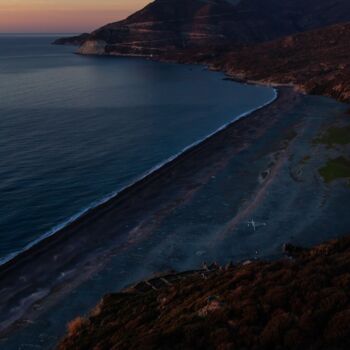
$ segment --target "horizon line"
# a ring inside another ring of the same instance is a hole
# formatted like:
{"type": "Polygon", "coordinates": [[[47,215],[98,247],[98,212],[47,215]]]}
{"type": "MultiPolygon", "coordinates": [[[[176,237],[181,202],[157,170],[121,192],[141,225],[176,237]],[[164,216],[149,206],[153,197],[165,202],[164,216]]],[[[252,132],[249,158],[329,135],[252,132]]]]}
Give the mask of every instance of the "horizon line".
{"type": "Polygon", "coordinates": [[[0,35],[42,35],[63,34],[67,35],[68,34],[72,35],[86,33],[90,33],[87,31],[83,31],[81,32],[0,32],[0,35]]]}

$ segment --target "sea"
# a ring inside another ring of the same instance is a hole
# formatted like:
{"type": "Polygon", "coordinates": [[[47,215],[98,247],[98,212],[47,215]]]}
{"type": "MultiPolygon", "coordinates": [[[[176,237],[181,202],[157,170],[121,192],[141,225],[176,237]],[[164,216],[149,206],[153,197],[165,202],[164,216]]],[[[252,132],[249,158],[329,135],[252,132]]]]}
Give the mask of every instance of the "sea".
{"type": "MultiPolygon", "coordinates": [[[[60,234],[60,229],[98,205],[116,196],[119,192],[232,122],[273,101],[276,97],[275,89],[232,82],[220,73],[207,71],[206,67],[155,62],[141,58],[91,57],[75,55],[75,47],[50,45],[57,35],[0,35],[0,263],[4,263],[49,235],[60,234]]],[[[298,96],[280,112],[280,117],[258,138],[202,183],[190,199],[163,213],[162,219],[153,227],[151,218],[143,225],[153,229],[141,239],[124,246],[126,238],[122,233],[116,251],[99,271],[64,291],[64,295],[57,290],[54,298],[35,305],[38,315],[31,319],[21,320],[20,327],[0,341],[0,350],[53,349],[65,332],[67,323],[76,317],[88,313],[106,293],[117,292],[129,285],[161,271],[197,269],[204,261],[223,264],[254,259],[275,258],[281,256],[281,246],[287,242],[302,246],[313,245],[346,233],[350,224],[348,186],[339,183],[331,187],[323,183],[318,171],[333,154],[331,149],[324,149],[314,142],[324,130],[336,120],[343,120],[348,106],[328,98],[316,96],[298,96]],[[237,224],[231,220],[245,208],[246,203],[254,202],[262,177],[282,155],[277,177],[267,187],[260,204],[237,224]],[[290,143],[286,150],[286,139],[290,143]]],[[[14,314],[28,306],[32,299],[50,292],[44,280],[40,288],[33,293],[23,288],[23,295],[13,307],[14,314]]],[[[0,295],[7,296],[7,285],[0,287],[0,295]]],[[[0,321],[7,321],[7,312],[0,315],[0,321]]],[[[106,244],[101,236],[101,248],[106,244]]]]}
{"type": "Polygon", "coordinates": [[[85,213],[90,208],[97,206],[180,153],[185,149],[249,112],[273,100],[276,96],[274,89],[241,84],[227,80],[223,74],[211,72],[200,66],[160,63],[138,58],[85,57],[75,54],[76,47],[64,46],[55,46],[51,44],[57,35],[18,35],[0,35],[0,263],[4,263],[44,238],[57,232],[61,228],[85,213]]]}

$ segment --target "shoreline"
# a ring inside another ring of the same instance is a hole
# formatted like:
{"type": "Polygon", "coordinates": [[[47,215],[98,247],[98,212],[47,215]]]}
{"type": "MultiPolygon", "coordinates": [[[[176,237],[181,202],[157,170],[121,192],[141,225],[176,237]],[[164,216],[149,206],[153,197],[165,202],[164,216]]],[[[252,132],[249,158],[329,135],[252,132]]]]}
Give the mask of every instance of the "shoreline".
{"type": "MultiPolygon", "coordinates": [[[[239,115],[233,120],[223,125],[203,138],[196,141],[186,147],[178,153],[168,158],[164,161],[154,166],[154,167],[142,174],[134,181],[117,191],[112,193],[101,199],[93,202],[87,207],[82,209],[76,214],[44,233],[38,238],[31,242],[18,252],[14,252],[0,259],[0,277],[4,267],[12,261],[29,251],[42,242],[57,234],[62,230],[80,220],[93,211],[113,200],[120,195],[123,196],[125,191],[132,190],[132,186],[137,186],[139,182],[146,181],[149,176],[156,175],[155,173],[162,168],[169,165],[178,158],[185,155],[186,152],[190,152],[191,150],[207,140],[211,138],[225,129],[231,126],[242,118],[246,118],[264,108],[274,103],[279,97],[279,88],[285,88],[286,86],[277,87],[269,86],[274,92],[274,96],[271,100],[260,106],[254,109],[249,110],[239,115]]],[[[252,82],[243,82],[246,84],[257,86],[263,86],[265,85],[252,82]]],[[[231,80],[240,83],[244,83],[237,80],[231,80]]]]}
{"type": "Polygon", "coordinates": [[[20,320],[29,315],[36,316],[39,311],[33,309],[33,305],[42,302],[48,304],[54,303],[67,291],[82,283],[94,273],[100,269],[115,245],[119,245],[121,240],[130,240],[122,244],[132,244],[140,238],[133,236],[133,232],[148,213],[157,210],[163,204],[177,196],[191,193],[196,172],[210,177],[210,172],[214,172],[225,162],[243,149],[246,144],[261,136],[280,116],[282,111],[289,108],[298,94],[290,89],[280,89],[273,102],[259,108],[224,126],[204,140],[193,145],[165,164],[96,208],[90,210],[77,220],[0,266],[0,277],[1,285],[10,287],[0,290],[4,297],[0,306],[2,316],[0,320],[0,338],[21,326],[20,320]],[[31,300],[26,307],[18,308],[29,295],[31,300]],[[72,270],[68,277],[61,280],[60,276],[72,270]],[[98,261],[98,266],[90,266],[93,261],[98,261]],[[255,129],[253,138],[251,134],[251,128],[255,129]],[[45,290],[44,296],[37,292],[45,290]],[[26,288],[25,296],[21,291],[26,288]]]}

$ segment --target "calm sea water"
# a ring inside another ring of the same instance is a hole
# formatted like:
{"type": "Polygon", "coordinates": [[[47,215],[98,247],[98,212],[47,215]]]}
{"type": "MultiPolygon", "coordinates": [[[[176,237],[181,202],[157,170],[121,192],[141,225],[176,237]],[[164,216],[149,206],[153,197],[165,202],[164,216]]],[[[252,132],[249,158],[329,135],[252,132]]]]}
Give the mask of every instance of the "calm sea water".
{"type": "Polygon", "coordinates": [[[223,80],[223,74],[205,72],[199,67],[157,63],[138,59],[116,59],[83,57],[72,54],[74,48],[53,46],[49,43],[55,38],[48,36],[0,36],[0,260],[8,257],[56,229],[73,217],[129,184],[154,167],[249,110],[254,109],[273,99],[274,91],[270,89],[239,84],[223,80]]]}

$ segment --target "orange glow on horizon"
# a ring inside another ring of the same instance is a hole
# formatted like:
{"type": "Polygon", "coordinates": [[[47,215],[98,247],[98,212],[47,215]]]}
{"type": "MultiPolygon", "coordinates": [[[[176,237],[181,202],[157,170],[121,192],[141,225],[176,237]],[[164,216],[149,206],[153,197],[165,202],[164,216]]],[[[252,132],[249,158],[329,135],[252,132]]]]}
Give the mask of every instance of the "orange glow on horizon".
{"type": "Polygon", "coordinates": [[[35,33],[65,33],[63,32],[72,33],[89,32],[97,28],[102,25],[122,19],[131,13],[141,8],[152,0],[0,0],[0,33],[23,33],[28,32],[35,33]]]}

